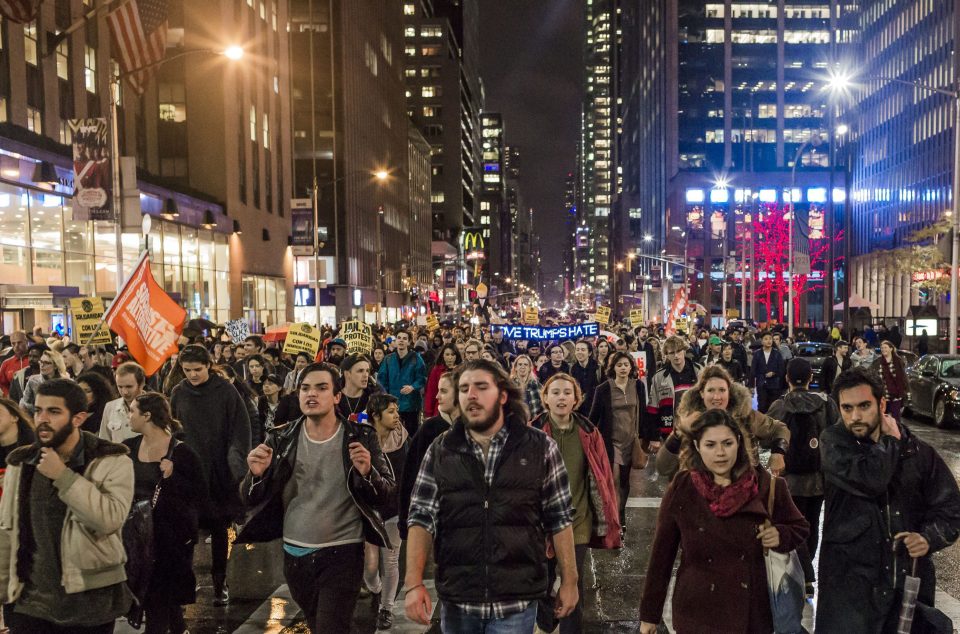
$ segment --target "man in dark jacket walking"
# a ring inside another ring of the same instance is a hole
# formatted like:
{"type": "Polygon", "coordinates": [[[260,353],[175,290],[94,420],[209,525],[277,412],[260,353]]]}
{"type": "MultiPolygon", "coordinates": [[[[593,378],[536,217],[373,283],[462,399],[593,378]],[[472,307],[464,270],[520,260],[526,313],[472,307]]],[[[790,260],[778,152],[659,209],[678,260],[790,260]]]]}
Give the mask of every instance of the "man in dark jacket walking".
{"type": "Polygon", "coordinates": [[[593,401],[594,393],[599,382],[599,367],[597,362],[593,357],[593,346],[588,340],[578,340],[575,345],[575,361],[570,369],[570,373],[578,383],[582,393],[582,401],[576,411],[585,416],[589,414],[593,401]]]}
{"type": "Polygon", "coordinates": [[[247,456],[248,471],[241,486],[242,499],[249,509],[248,519],[237,541],[260,542],[283,538],[284,573],[294,599],[306,615],[308,627],[314,634],[349,631],[363,576],[364,541],[391,548],[379,509],[396,497],[396,486],[392,471],[378,443],[375,428],[338,417],[335,409],[341,395],[339,371],[329,363],[313,363],[304,369],[299,380],[298,395],[304,417],[275,430],[247,456]]]}
{"type": "Polygon", "coordinates": [[[485,631],[532,632],[536,620],[537,602],[549,592],[545,539],[550,535],[558,558],[561,583],[556,599],[555,615],[559,618],[569,615],[579,600],[572,523],[572,503],[566,468],[555,440],[526,424],[522,393],[498,364],[483,360],[464,363],[456,373],[461,414],[452,428],[432,444],[420,468],[410,502],[405,607],[408,618],[428,626],[433,608],[422,579],[429,551],[435,546],[437,591],[441,602],[441,629],[446,634],[480,634],[485,631]]]}
{"type": "Polygon", "coordinates": [[[842,373],[833,386],[844,424],[829,426],[821,436],[822,463],[825,480],[825,505],[823,542],[819,562],[820,592],[816,623],[817,634],[896,633],[904,576],[911,573],[912,559],[918,559],[919,602],[933,606],[936,580],[931,554],[953,544],[960,535],[960,491],[950,470],[935,450],[893,419],[884,415],[884,387],[877,377],[861,367],[842,373]]]}
{"type": "Polygon", "coordinates": [[[812,561],[818,547],[821,509],[823,505],[823,478],[818,440],[823,431],[829,426],[840,422],[840,415],[836,403],[824,393],[808,391],[813,375],[811,363],[800,356],[787,362],[787,382],[790,388],[787,394],[773,403],[767,412],[770,417],[785,423],[790,431],[790,443],[786,452],[784,476],[795,505],[809,523],[810,532],[803,547],[798,549],[807,587],[807,594],[812,595],[815,576],[812,561]]]}
{"type": "Polygon", "coordinates": [[[849,355],[849,345],[844,341],[839,341],[834,346],[834,354],[825,360],[822,367],[821,380],[823,391],[829,394],[833,392],[833,384],[840,374],[850,369],[853,364],[852,360],[849,355]]]}
{"type": "Polygon", "coordinates": [[[226,605],[229,601],[226,576],[229,525],[242,509],[237,486],[246,472],[246,456],[251,446],[251,423],[246,404],[236,389],[225,379],[211,371],[212,360],[207,349],[200,345],[193,344],[185,347],[181,352],[178,361],[186,377],[171,393],[171,405],[173,416],[183,424],[184,442],[198,454],[209,490],[210,507],[201,515],[201,527],[210,530],[212,557],[211,571],[214,588],[214,605],[226,605]]]}
{"type": "Polygon", "coordinates": [[[785,363],[779,351],[774,348],[772,334],[768,331],[762,334],[761,340],[762,348],[754,352],[750,373],[751,377],[750,382],[751,386],[756,388],[758,403],[758,412],[767,413],[769,406],[784,393],[785,385],[785,363]]]}

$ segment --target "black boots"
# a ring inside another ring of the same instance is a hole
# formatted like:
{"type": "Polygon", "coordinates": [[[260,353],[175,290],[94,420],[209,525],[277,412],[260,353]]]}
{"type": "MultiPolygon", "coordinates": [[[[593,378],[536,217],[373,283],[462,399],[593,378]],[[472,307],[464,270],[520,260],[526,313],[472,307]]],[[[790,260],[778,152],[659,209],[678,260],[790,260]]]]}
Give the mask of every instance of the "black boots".
{"type": "Polygon", "coordinates": [[[217,574],[213,574],[213,605],[219,607],[229,605],[229,591],[226,582],[226,577],[225,573],[221,573],[217,574]]]}

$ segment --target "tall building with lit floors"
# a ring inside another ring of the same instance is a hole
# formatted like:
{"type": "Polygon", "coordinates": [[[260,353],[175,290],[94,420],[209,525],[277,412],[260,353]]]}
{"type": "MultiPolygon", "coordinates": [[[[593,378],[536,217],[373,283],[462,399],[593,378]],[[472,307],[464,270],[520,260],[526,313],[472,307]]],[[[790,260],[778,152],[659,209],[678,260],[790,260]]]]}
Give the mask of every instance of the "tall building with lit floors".
{"type": "Polygon", "coordinates": [[[65,301],[71,297],[97,295],[109,300],[116,294],[118,272],[129,274],[143,246],[141,217],[153,220],[147,237],[155,279],[191,315],[219,322],[243,316],[256,331],[292,318],[292,260],[286,245],[290,225],[289,196],[291,183],[287,3],[276,0],[256,3],[172,0],[167,3],[166,46],[163,59],[143,82],[140,96],[126,79],[120,83],[118,106],[118,141],[123,169],[121,248],[117,249],[115,214],[96,220],[74,197],[71,119],[106,118],[110,115],[111,78],[121,73],[104,14],[81,26],[49,52],[48,36],[80,21],[91,2],[41,2],[36,20],[23,25],[4,19],[0,34],[0,273],[0,331],[7,333],[17,328],[72,329],[65,301]],[[232,44],[243,47],[245,55],[236,61],[219,54],[232,44]]]}
{"type": "Polygon", "coordinates": [[[645,292],[664,311],[681,285],[686,284],[690,298],[710,311],[705,320],[718,326],[725,318],[746,316],[757,321],[786,321],[787,291],[765,294],[766,287],[779,288],[778,275],[785,276],[787,239],[777,255],[768,257],[755,250],[756,222],[766,222],[795,205],[798,237],[822,238],[809,245],[813,269],[799,295],[798,323],[833,322],[835,304],[845,293],[843,281],[844,172],[832,142],[839,129],[838,104],[823,88],[828,70],[856,38],[855,18],[849,5],[832,0],[814,0],[802,4],[713,3],[690,0],[662,0],[639,16],[629,11],[622,21],[623,42],[632,42],[623,68],[636,67],[636,57],[656,52],[639,80],[625,72],[623,166],[633,165],[625,179],[622,206],[639,221],[633,239],[652,287],[660,277],[662,284],[645,292]],[[652,167],[649,156],[662,143],[664,172],[652,167]],[[645,127],[650,121],[663,121],[662,130],[645,127]]]}

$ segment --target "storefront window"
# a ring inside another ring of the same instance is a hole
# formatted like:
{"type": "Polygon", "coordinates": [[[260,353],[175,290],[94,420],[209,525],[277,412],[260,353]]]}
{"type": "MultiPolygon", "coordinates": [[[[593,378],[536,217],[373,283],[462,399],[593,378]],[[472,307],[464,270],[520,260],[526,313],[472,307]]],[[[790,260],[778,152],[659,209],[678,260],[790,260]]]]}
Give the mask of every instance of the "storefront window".
{"type": "Polygon", "coordinates": [[[61,197],[37,193],[31,193],[28,199],[31,227],[32,265],[33,284],[53,286],[63,285],[62,220],[61,197]]]}
{"type": "Polygon", "coordinates": [[[169,292],[179,292],[181,283],[180,258],[180,243],[179,226],[171,223],[164,223],[163,240],[163,260],[164,264],[163,273],[163,284],[165,289],[169,292]]]}
{"type": "Polygon", "coordinates": [[[21,198],[17,189],[6,185],[0,185],[0,279],[9,284],[24,284],[28,283],[29,268],[27,264],[27,208],[25,199],[21,202],[21,198]]]}
{"type": "Polygon", "coordinates": [[[249,320],[253,331],[261,332],[268,327],[285,321],[286,309],[286,280],[282,278],[244,275],[242,279],[242,296],[244,317],[249,320]]]}
{"type": "Polygon", "coordinates": [[[94,241],[96,265],[96,291],[101,294],[113,294],[116,290],[116,255],[115,228],[112,222],[94,222],[94,241]]]}

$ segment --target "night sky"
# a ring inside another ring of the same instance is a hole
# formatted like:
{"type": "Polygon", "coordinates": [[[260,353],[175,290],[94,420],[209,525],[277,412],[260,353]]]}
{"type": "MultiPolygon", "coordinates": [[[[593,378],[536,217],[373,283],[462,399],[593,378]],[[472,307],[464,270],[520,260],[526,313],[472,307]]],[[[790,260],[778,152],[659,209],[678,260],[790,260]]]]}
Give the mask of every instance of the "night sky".
{"type": "Polygon", "coordinates": [[[563,201],[566,174],[574,169],[582,88],[581,75],[582,53],[582,0],[479,0],[481,15],[481,76],[485,87],[486,109],[503,113],[506,144],[519,146],[521,153],[521,193],[525,206],[534,208],[535,230],[541,235],[544,281],[553,280],[560,273],[563,242],[563,201]]]}

